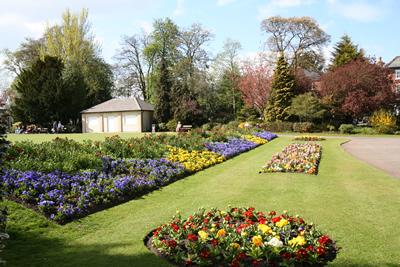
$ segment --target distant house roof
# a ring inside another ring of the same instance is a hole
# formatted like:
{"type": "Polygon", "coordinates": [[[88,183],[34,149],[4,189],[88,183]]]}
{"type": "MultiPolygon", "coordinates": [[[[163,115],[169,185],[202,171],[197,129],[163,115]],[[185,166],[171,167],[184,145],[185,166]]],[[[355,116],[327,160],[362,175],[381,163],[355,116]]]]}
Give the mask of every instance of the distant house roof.
{"type": "Polygon", "coordinates": [[[99,104],[83,111],[80,113],[93,113],[110,112],[133,111],[154,111],[154,106],[140,99],[136,98],[125,98],[117,99],[119,98],[115,98],[99,104]]]}
{"type": "Polygon", "coordinates": [[[396,56],[393,60],[386,65],[389,68],[400,68],[400,56],[396,56]]]}

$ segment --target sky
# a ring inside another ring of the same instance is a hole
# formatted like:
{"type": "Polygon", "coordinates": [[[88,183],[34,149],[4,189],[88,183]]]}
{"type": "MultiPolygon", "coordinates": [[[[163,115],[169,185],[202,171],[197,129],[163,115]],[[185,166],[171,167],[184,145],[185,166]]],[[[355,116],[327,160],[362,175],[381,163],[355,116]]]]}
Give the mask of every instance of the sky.
{"type": "Polygon", "coordinates": [[[89,8],[89,20],[92,25],[92,30],[96,40],[102,46],[102,54],[108,63],[113,63],[113,57],[119,47],[122,36],[138,33],[142,28],[147,31],[151,30],[153,21],[158,18],[169,17],[181,27],[187,27],[194,23],[199,23],[214,34],[214,38],[207,47],[209,52],[214,55],[220,51],[224,42],[228,38],[239,41],[243,48],[241,52],[243,56],[252,55],[264,49],[264,43],[268,36],[260,30],[260,22],[267,17],[278,15],[285,17],[298,16],[309,16],[315,18],[319,24],[331,37],[331,42],[325,50],[327,56],[336,42],[345,34],[350,35],[354,42],[366,51],[367,55],[382,57],[385,63],[400,54],[400,22],[397,16],[400,14],[400,1],[396,0],[249,0],[0,0],[0,50],[6,48],[13,50],[27,37],[37,38],[41,36],[47,23],[51,25],[60,22],[62,12],[67,8],[74,12],[78,12],[83,8],[89,8]]]}

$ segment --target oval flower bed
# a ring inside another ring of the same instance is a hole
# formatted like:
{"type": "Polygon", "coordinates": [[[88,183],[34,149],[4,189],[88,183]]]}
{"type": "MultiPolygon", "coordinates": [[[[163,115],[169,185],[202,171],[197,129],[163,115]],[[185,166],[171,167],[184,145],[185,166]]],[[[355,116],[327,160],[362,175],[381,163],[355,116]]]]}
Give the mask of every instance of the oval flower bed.
{"type": "Polygon", "coordinates": [[[196,213],[183,220],[179,213],[171,221],[155,229],[150,236],[147,245],[161,255],[177,265],[198,266],[322,266],[335,259],[338,251],[336,244],[329,236],[316,229],[314,225],[306,223],[303,218],[285,213],[278,215],[274,211],[266,212],[257,211],[253,208],[232,208],[227,211],[215,209],[208,211],[201,209],[196,213]]]}
{"type": "Polygon", "coordinates": [[[293,139],[296,141],[322,141],[326,140],[325,138],[318,136],[297,136],[293,139]]]}
{"type": "Polygon", "coordinates": [[[282,152],[275,154],[269,162],[264,166],[260,172],[292,172],[313,174],[317,174],[322,149],[320,145],[315,143],[307,143],[303,144],[291,144],[285,147],[282,152]]]}

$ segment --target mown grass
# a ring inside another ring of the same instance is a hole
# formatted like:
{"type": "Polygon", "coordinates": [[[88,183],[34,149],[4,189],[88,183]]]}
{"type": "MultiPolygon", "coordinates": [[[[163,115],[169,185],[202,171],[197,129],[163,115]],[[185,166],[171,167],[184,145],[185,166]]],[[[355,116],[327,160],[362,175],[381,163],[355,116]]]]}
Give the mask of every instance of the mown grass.
{"type": "Polygon", "coordinates": [[[10,216],[8,226],[10,237],[3,255],[9,266],[170,266],[149,252],[143,244],[143,237],[151,230],[170,219],[178,208],[185,216],[193,212],[200,206],[225,208],[229,205],[240,206],[253,206],[258,209],[288,210],[294,214],[301,214],[307,221],[316,223],[319,228],[329,233],[342,249],[332,266],[397,266],[400,261],[398,250],[400,246],[400,230],[398,226],[400,219],[400,180],[392,177],[351,157],[339,146],[343,139],[331,139],[321,142],[323,146],[322,158],[319,175],[291,174],[259,174],[258,170],[271,156],[292,141],[292,137],[280,137],[270,143],[179,181],[143,197],[92,215],[64,226],[60,226],[50,222],[35,213],[12,202],[5,202],[9,207],[10,216]]]}

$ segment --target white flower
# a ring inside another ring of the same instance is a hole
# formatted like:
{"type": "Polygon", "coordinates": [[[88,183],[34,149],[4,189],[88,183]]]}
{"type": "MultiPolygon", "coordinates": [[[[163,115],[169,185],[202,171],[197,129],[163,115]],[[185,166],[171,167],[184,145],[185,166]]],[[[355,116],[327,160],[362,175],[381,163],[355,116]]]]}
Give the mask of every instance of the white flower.
{"type": "Polygon", "coordinates": [[[274,247],[281,247],[283,246],[283,242],[278,239],[274,237],[267,243],[267,244],[274,247]]]}

